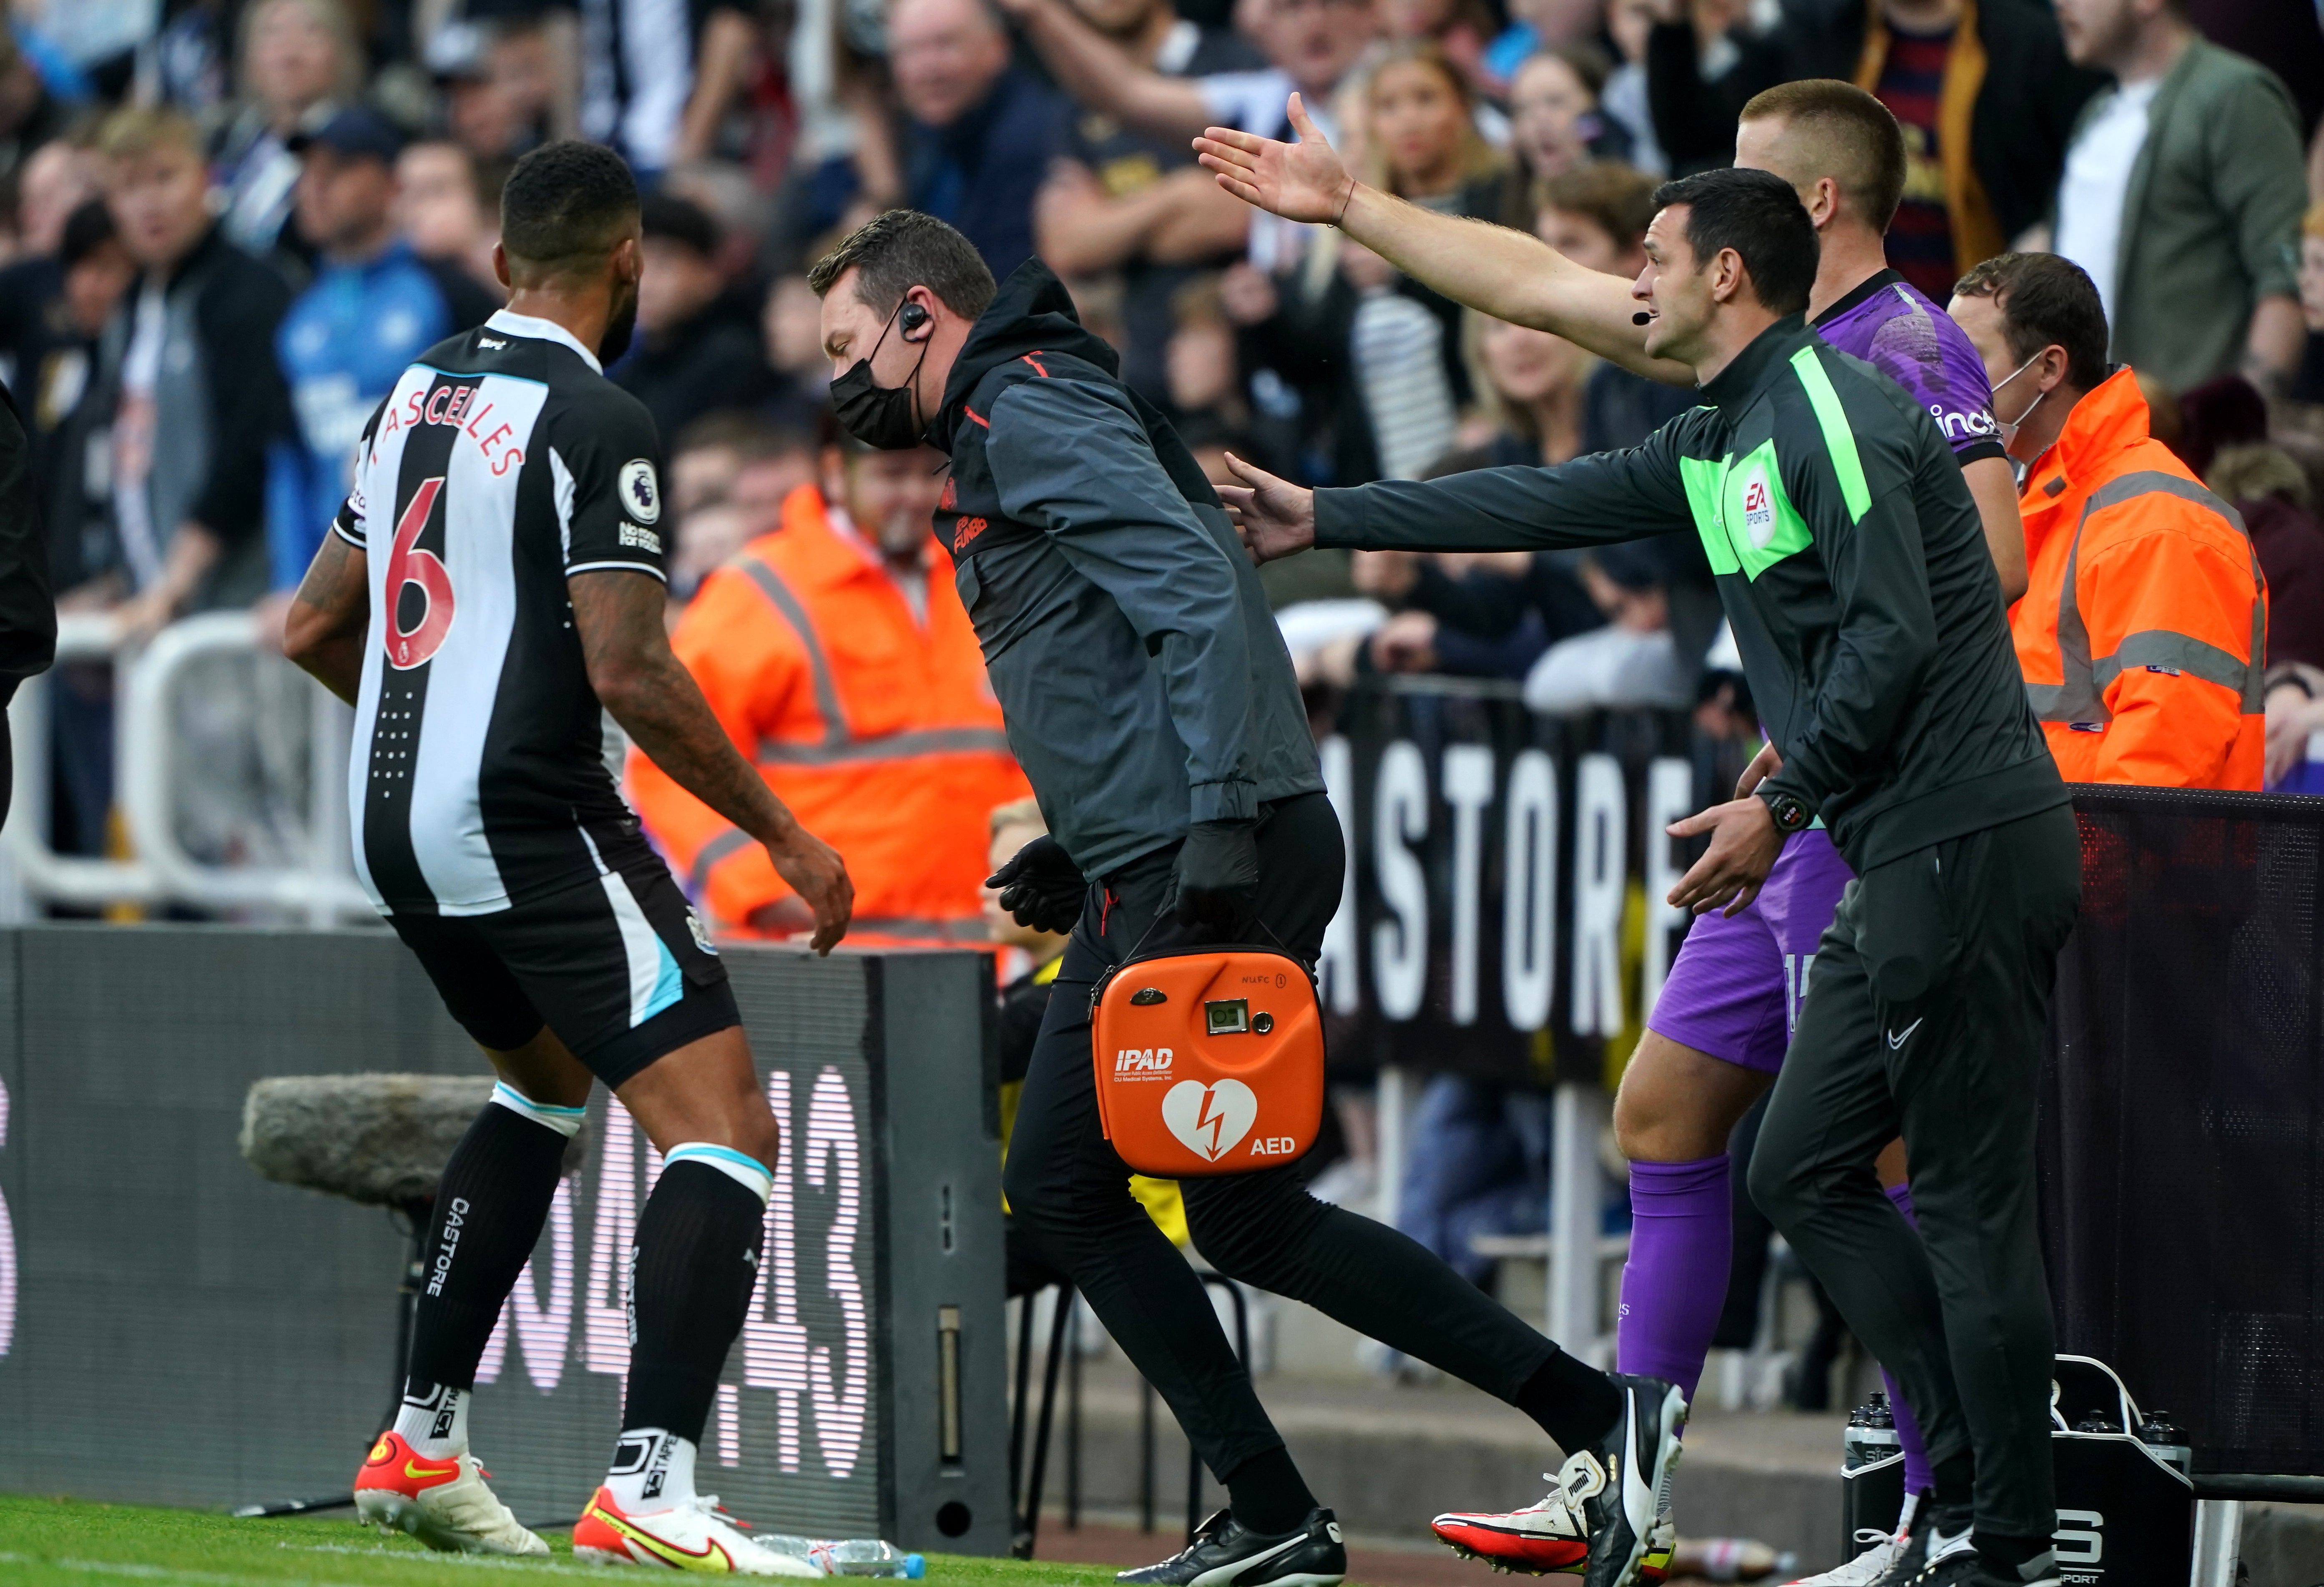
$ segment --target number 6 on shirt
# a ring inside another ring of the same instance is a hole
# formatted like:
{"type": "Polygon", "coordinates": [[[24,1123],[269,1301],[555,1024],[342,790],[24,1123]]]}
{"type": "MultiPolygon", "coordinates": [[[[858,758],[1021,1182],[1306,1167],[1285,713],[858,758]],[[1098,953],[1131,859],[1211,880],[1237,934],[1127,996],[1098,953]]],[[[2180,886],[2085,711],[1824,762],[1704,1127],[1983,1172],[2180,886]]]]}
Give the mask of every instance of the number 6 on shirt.
{"type": "Polygon", "coordinates": [[[443,475],[423,480],[399,520],[384,577],[389,617],[385,631],[389,664],[400,670],[412,669],[427,662],[440,647],[453,621],[455,602],[447,568],[437,554],[416,547],[446,481],[443,475]],[[410,585],[418,586],[423,601],[418,623],[408,629],[404,624],[403,592],[410,585]]]}

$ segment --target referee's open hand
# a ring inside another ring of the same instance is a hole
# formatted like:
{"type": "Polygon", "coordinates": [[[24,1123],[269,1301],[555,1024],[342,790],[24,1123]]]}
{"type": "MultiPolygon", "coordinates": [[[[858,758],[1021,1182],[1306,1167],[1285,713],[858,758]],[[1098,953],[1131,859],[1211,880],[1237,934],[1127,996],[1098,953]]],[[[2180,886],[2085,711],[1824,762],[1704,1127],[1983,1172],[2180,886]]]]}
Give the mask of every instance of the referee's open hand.
{"type": "Polygon", "coordinates": [[[1218,186],[1250,205],[1297,222],[1335,225],[1343,217],[1358,185],[1334,150],[1306,113],[1300,94],[1293,93],[1286,101],[1286,117],[1299,138],[1289,143],[1230,127],[1212,126],[1192,143],[1201,166],[1213,173],[1218,186]]]}
{"type": "Polygon", "coordinates": [[[1229,452],[1225,457],[1226,466],[1240,484],[1218,487],[1220,496],[1256,565],[1312,548],[1314,538],[1314,493],[1260,469],[1229,452]]]}
{"type": "Polygon", "coordinates": [[[842,858],[835,850],[794,822],[784,839],[765,845],[778,873],[812,909],[816,925],[809,944],[819,955],[825,955],[844,938],[851,920],[854,890],[842,858]]]}
{"type": "Polygon", "coordinates": [[[1752,903],[1782,848],[1783,837],[1766,802],[1748,796],[1671,824],[1665,830],[1674,837],[1690,837],[1711,833],[1711,844],[1666,897],[1670,905],[1701,915],[1719,908],[1729,918],[1752,903]]]}

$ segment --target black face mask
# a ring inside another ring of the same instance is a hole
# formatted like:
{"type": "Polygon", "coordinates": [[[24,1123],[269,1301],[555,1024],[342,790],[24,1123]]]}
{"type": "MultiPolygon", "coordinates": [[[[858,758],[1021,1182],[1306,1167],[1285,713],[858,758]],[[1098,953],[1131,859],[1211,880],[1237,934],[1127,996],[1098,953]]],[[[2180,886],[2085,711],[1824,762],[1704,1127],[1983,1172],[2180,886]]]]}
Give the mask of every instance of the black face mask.
{"type": "MultiPolygon", "coordinates": [[[[890,389],[875,384],[870,365],[897,318],[893,314],[871,354],[862,358],[830,385],[830,393],[837,420],[859,441],[879,449],[905,450],[919,445],[926,427],[919,416],[917,397],[917,378],[927,355],[927,343],[922,343],[920,358],[904,384],[890,389]]],[[[898,315],[907,306],[899,302],[898,315]]]]}

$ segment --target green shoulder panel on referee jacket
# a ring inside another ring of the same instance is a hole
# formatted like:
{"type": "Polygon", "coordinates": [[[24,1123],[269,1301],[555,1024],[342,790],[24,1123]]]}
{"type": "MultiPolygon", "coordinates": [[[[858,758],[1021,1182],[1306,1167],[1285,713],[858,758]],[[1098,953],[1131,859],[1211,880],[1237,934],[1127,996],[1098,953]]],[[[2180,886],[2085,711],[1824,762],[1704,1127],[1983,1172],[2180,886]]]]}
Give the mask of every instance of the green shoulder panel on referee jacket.
{"type": "Polygon", "coordinates": [[[1771,438],[1741,459],[1730,453],[1713,466],[1706,460],[1680,459],[1687,481],[1690,511],[1715,574],[1739,573],[1753,581],[1780,560],[1811,549],[1813,537],[1785,491],[1775,444],[1771,438]]]}
{"type": "Polygon", "coordinates": [[[1790,361],[1806,392],[1823,438],[1827,454],[1852,521],[1862,519],[1870,503],[1870,494],[1855,439],[1837,392],[1814,347],[1802,347],[1790,361]]]}
{"type": "Polygon", "coordinates": [[[1786,764],[1772,783],[1821,813],[1846,856],[1860,870],[1926,845],[2064,803],[2064,789],[2028,708],[1980,519],[1948,442],[1910,393],[1871,366],[1826,346],[1794,316],[1768,328],[1702,390],[1704,401],[1633,449],[1590,456],[1559,467],[1480,470],[1429,482],[1390,482],[1316,494],[1316,543],[1371,549],[1492,549],[1580,547],[1692,531],[1702,538],[1760,713],[1786,764]]]}

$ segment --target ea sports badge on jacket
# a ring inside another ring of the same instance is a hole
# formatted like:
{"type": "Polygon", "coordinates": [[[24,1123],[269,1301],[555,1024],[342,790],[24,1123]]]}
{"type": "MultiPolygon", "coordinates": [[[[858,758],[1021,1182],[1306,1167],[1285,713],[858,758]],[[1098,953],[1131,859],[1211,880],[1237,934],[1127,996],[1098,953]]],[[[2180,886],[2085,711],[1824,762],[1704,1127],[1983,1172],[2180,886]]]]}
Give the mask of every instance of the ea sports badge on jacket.
{"type": "Polygon", "coordinates": [[[1314,980],[1305,965],[1276,949],[1227,947],[1130,960],[1100,983],[1093,994],[1093,1055],[1102,1126],[1117,1152],[1132,1170],[1155,1177],[1176,1178],[1249,1172],[1295,1160],[1312,1148],[1321,1121],[1323,1093],[1323,1029],[1314,980]]]}
{"type": "Polygon", "coordinates": [[[1741,503],[1745,532],[1755,548],[1765,549],[1773,540],[1775,527],[1775,515],[1765,473],[1761,472],[1746,480],[1742,487],[1741,503]]]}

